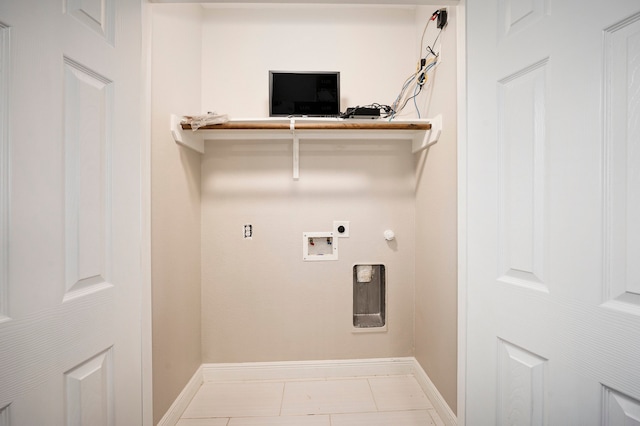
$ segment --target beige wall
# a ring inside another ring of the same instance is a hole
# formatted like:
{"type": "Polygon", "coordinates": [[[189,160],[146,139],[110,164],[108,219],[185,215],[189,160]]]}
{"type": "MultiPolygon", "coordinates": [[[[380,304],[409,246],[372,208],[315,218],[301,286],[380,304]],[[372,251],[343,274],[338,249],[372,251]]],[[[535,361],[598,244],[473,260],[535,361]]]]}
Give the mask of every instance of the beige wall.
{"type": "MultiPolygon", "coordinates": [[[[300,151],[300,180],[293,181],[291,140],[210,142],[200,164],[200,156],[174,144],[166,126],[169,112],[217,111],[237,118],[268,116],[268,70],[341,70],[342,108],[376,102],[391,105],[405,79],[415,68],[419,38],[427,18],[437,7],[292,6],[224,6],[154,5],[153,124],[152,166],[154,359],[154,409],[157,422],[201,362],[226,362],[415,356],[453,409],[456,405],[456,132],[455,9],[449,6],[450,23],[443,35],[443,61],[437,72],[433,93],[421,95],[423,117],[443,113],[445,126],[440,142],[425,153],[413,156],[406,141],[302,141],[300,151]],[[352,303],[351,270],[354,263],[384,263],[387,267],[388,293],[388,331],[374,333],[353,333],[351,325],[352,303]],[[302,262],[302,232],[330,230],[334,219],[351,221],[351,238],[339,239],[339,261],[302,262]],[[242,239],[242,224],[251,223],[255,232],[253,240],[242,239]],[[384,229],[394,229],[398,239],[389,244],[381,237],[384,229]]],[[[408,117],[415,116],[413,107],[407,107],[408,117]]]]}
{"type": "Polygon", "coordinates": [[[413,350],[414,233],[414,206],[412,176],[412,157],[407,143],[387,142],[301,142],[299,182],[293,181],[291,174],[291,142],[248,142],[215,143],[203,159],[203,282],[202,312],[203,356],[204,362],[228,362],[360,358],[410,356],[413,350]],[[356,263],[381,263],[386,265],[388,296],[388,331],[381,333],[352,333],[352,266],[356,263]],[[332,220],[350,220],[350,237],[339,240],[339,261],[303,262],[302,257],[302,233],[308,231],[332,231],[332,220]],[[254,236],[252,240],[242,240],[242,226],[247,223],[253,224],[254,236]],[[396,231],[397,241],[391,245],[386,242],[382,234],[387,227],[396,231]]]}
{"type": "MultiPolygon", "coordinates": [[[[288,141],[248,141],[210,144],[203,159],[202,172],[203,257],[202,296],[203,361],[226,362],[359,358],[409,356],[413,354],[414,225],[413,160],[409,142],[387,141],[382,142],[302,141],[300,151],[300,181],[292,181],[292,142],[288,141]],[[387,269],[388,331],[376,333],[353,333],[352,328],[352,268],[355,263],[383,263],[387,269]],[[333,220],[350,220],[351,237],[339,240],[339,261],[307,262],[302,261],[302,232],[331,231],[333,220]],[[255,235],[251,241],[242,239],[242,225],[252,223],[255,235]],[[394,229],[398,241],[390,245],[383,238],[384,229],[394,229]]],[[[204,23],[203,76],[203,107],[236,116],[268,116],[268,70],[341,70],[343,108],[372,102],[391,103],[412,65],[414,11],[408,8],[306,7],[279,9],[208,9],[204,23]],[[359,36],[394,33],[394,39],[354,43],[359,36]]]]}
{"type": "MultiPolygon", "coordinates": [[[[431,95],[425,98],[431,115],[442,112],[444,119],[444,128],[439,142],[427,151],[416,157],[416,237],[415,356],[454,412],[456,412],[457,382],[457,198],[456,71],[456,8],[449,7],[449,23],[442,35],[442,61],[434,76],[431,95]]],[[[419,23],[425,21],[418,16],[419,23]]]]}
{"type": "Polygon", "coordinates": [[[152,277],[153,385],[154,424],[158,422],[179,394],[201,363],[200,302],[200,159],[198,154],[182,148],[174,143],[169,132],[169,113],[200,110],[200,30],[201,8],[189,6],[155,5],[152,9],[152,131],[151,154],[152,277]]]}
{"type": "Polygon", "coordinates": [[[394,7],[319,5],[255,5],[239,7],[207,7],[203,24],[203,61],[202,104],[203,110],[224,112],[233,117],[268,117],[268,70],[324,70],[341,72],[341,94],[342,108],[373,103],[391,104],[397,95],[406,77],[415,69],[417,51],[414,28],[415,11],[413,7],[394,7]]]}

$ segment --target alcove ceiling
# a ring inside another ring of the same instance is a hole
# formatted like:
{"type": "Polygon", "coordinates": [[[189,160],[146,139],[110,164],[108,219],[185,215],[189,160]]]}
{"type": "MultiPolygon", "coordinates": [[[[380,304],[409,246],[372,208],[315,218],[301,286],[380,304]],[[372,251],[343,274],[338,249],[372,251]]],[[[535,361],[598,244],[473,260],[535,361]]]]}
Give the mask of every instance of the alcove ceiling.
{"type": "Polygon", "coordinates": [[[322,4],[333,5],[389,5],[393,6],[412,5],[459,5],[459,0],[443,0],[439,1],[431,0],[344,0],[255,0],[235,0],[231,2],[228,0],[201,0],[197,1],[189,0],[148,0],[153,3],[194,3],[227,5],[250,4],[260,5],[275,4],[292,4],[306,5],[322,4]]]}

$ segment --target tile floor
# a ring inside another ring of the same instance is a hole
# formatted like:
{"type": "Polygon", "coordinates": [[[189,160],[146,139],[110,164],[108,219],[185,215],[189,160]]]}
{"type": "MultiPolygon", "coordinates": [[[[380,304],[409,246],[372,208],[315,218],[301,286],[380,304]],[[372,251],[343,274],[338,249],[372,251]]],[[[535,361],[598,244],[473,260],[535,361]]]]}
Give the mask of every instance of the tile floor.
{"type": "Polygon", "coordinates": [[[223,382],[205,382],[193,398],[176,426],[407,426],[444,425],[439,416],[413,376],[407,375],[325,379],[269,381],[223,382]]]}

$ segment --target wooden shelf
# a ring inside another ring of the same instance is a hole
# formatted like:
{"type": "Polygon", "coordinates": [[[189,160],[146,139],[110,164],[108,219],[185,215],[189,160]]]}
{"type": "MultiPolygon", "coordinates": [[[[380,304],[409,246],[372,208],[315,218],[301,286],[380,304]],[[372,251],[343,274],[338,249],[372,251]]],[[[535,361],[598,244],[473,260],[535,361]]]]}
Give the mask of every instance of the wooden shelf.
{"type": "MultiPolygon", "coordinates": [[[[299,119],[294,121],[295,130],[404,130],[430,130],[432,126],[430,121],[420,122],[411,121],[405,122],[388,121],[376,120],[351,120],[329,121],[303,121],[299,119]]],[[[291,130],[291,123],[289,119],[286,121],[270,121],[262,120],[229,122],[205,126],[198,129],[198,131],[205,130],[291,130]]],[[[191,124],[181,123],[182,130],[191,130],[191,124]]]]}
{"type": "Polygon", "coordinates": [[[193,131],[190,125],[182,123],[182,116],[171,115],[170,129],[176,143],[201,153],[205,153],[205,141],[226,140],[284,140],[291,139],[293,143],[293,178],[298,179],[299,140],[387,140],[410,141],[412,145],[412,152],[417,153],[436,143],[441,133],[443,118],[439,115],[431,119],[405,120],[399,119],[391,121],[382,119],[372,120],[363,120],[328,118],[278,118],[256,119],[236,119],[220,124],[205,126],[193,131]]]}
{"type": "Polygon", "coordinates": [[[431,119],[406,120],[400,119],[392,121],[382,120],[362,120],[327,118],[274,118],[252,119],[235,119],[225,123],[206,126],[194,131],[189,124],[182,123],[182,116],[171,115],[171,131],[176,142],[204,154],[205,141],[213,140],[292,139],[296,137],[300,139],[332,139],[411,140],[414,153],[420,151],[437,142],[440,135],[442,124],[441,115],[431,119]]]}

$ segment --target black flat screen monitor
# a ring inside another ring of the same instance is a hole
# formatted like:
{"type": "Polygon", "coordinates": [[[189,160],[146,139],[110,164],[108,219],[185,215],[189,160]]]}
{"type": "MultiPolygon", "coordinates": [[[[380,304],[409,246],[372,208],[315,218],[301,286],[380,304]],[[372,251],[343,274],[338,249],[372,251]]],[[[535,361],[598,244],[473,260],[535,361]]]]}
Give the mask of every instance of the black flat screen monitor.
{"type": "Polygon", "coordinates": [[[270,117],[283,116],[338,116],[340,112],[340,72],[315,72],[269,71],[269,113],[270,117]]]}

